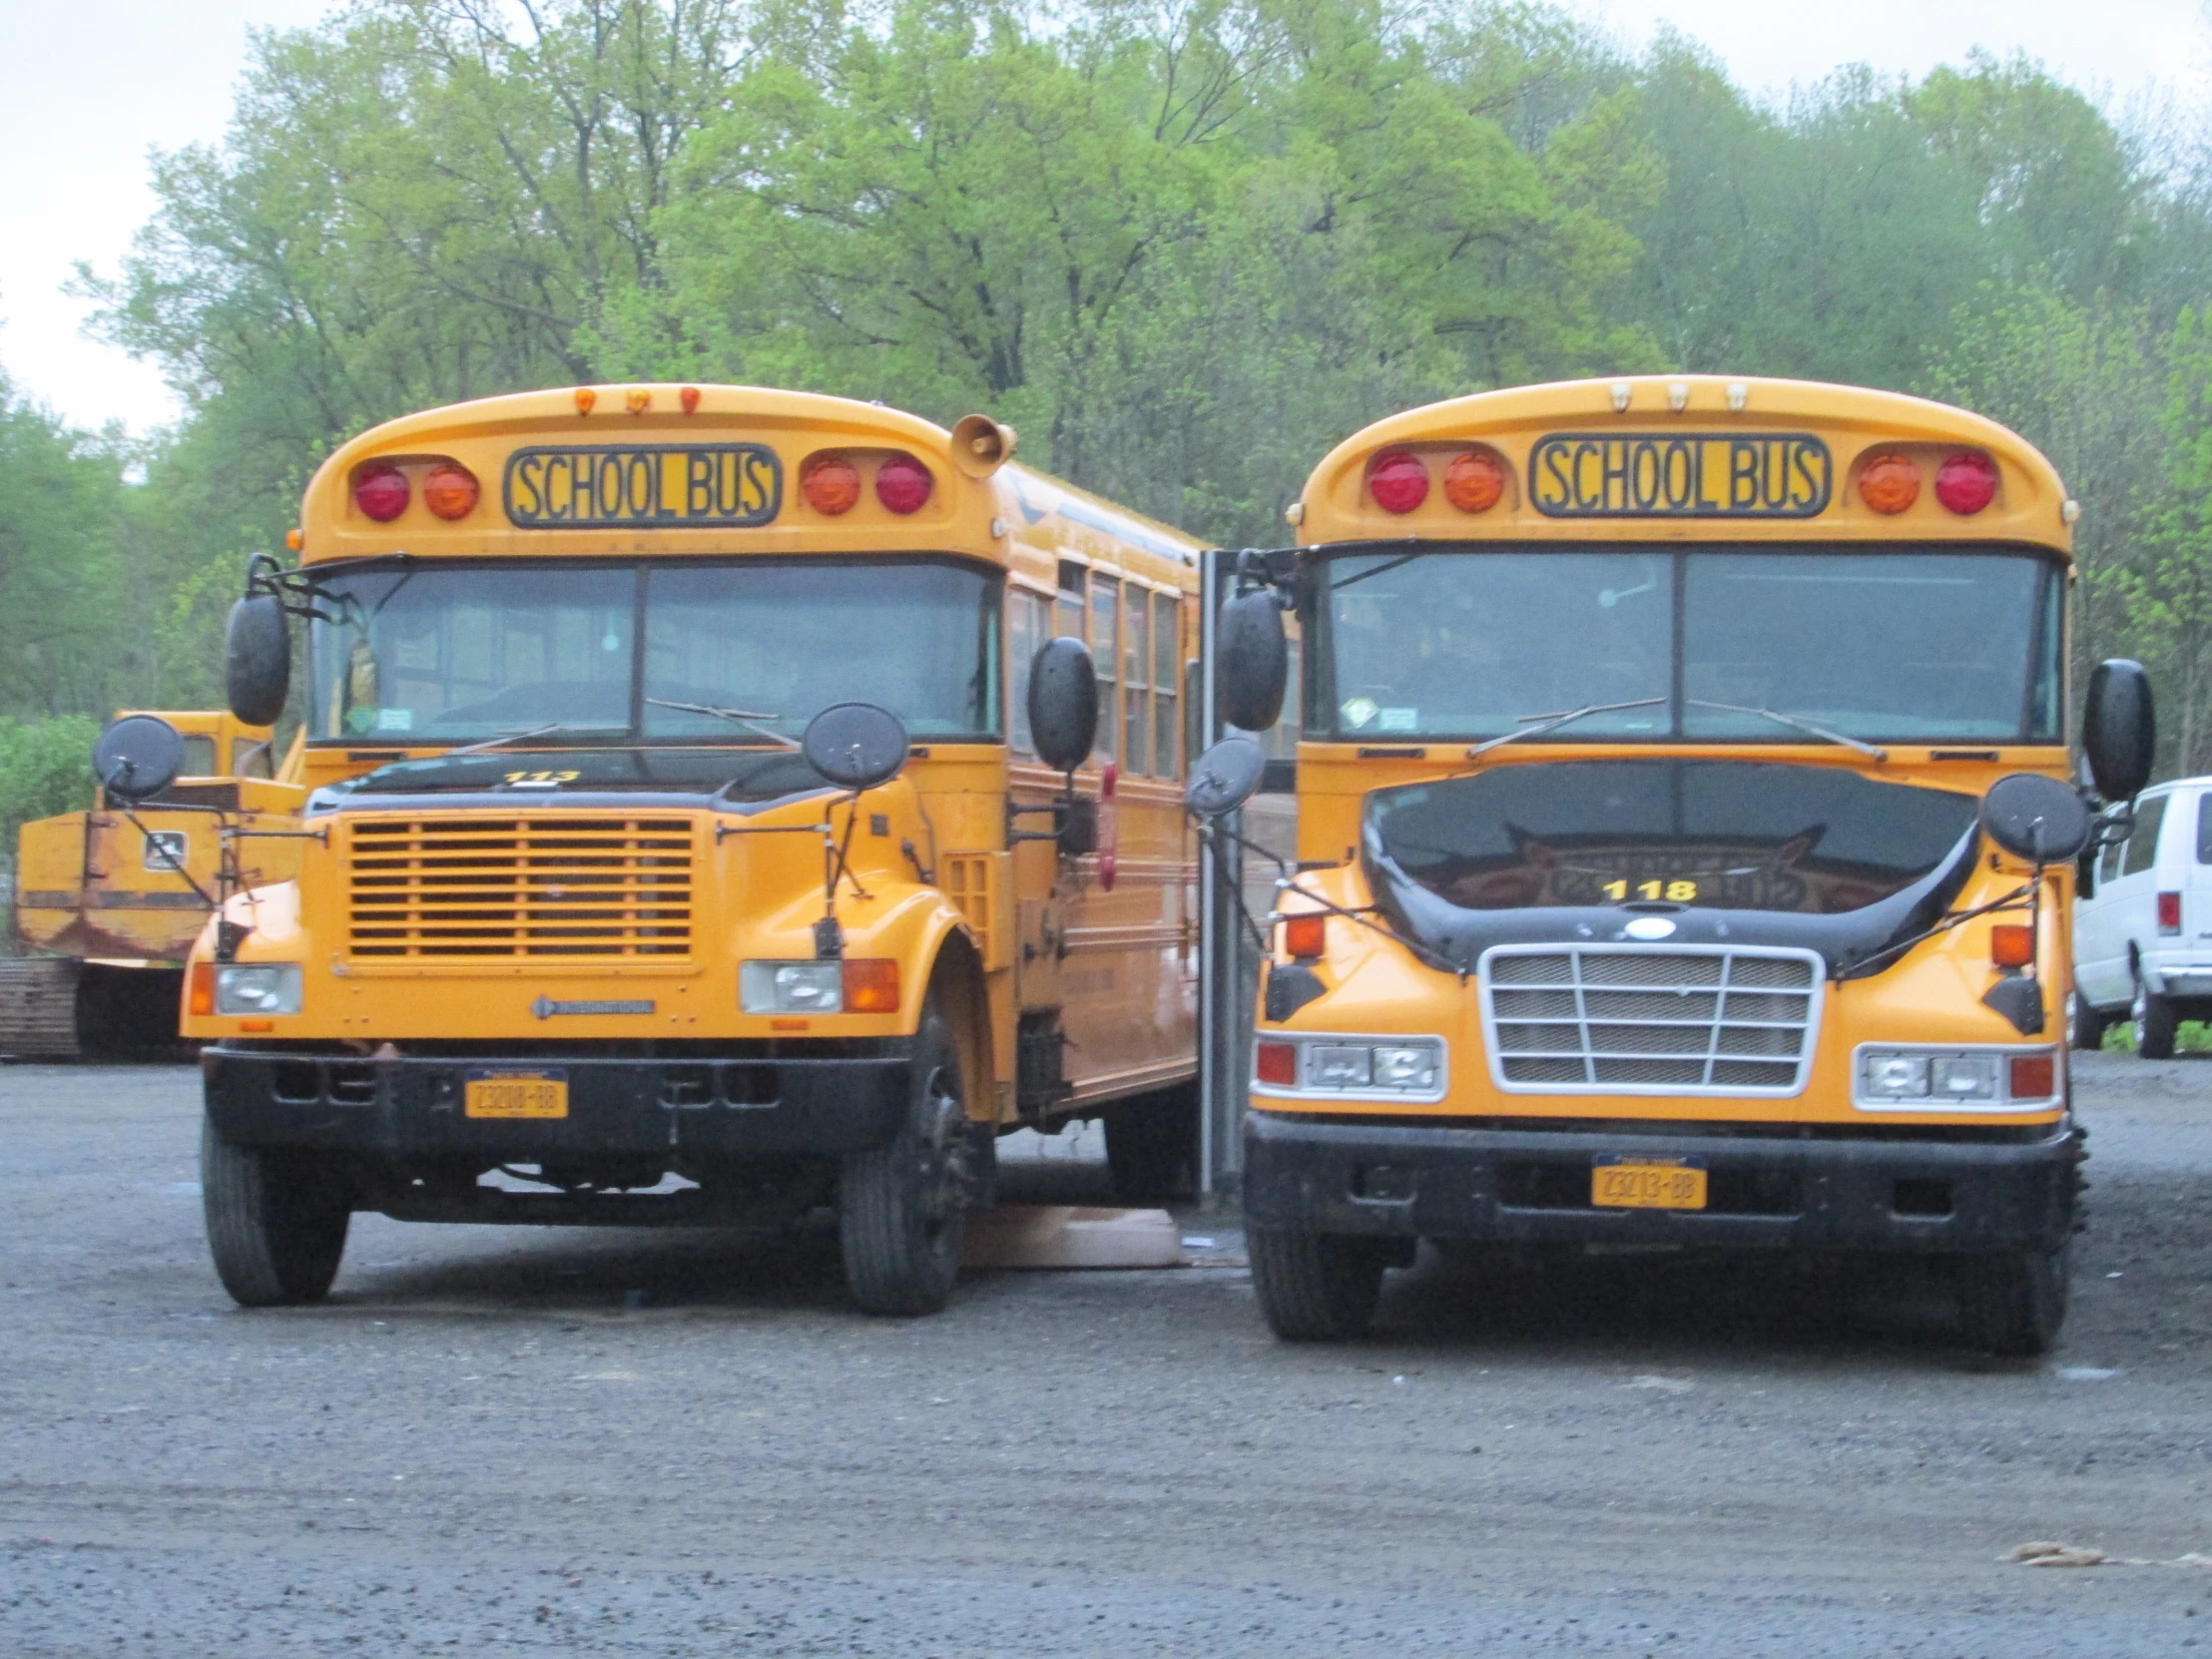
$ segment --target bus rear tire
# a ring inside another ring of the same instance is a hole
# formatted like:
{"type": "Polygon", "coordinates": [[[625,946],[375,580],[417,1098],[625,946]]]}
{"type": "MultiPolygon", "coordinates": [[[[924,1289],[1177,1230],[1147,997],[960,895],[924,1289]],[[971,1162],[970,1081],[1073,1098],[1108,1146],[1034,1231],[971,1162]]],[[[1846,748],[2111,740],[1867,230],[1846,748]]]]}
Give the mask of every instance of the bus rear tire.
{"type": "Polygon", "coordinates": [[[236,1146],[222,1139],[211,1122],[203,1122],[201,1165],[206,1228],[215,1268],[227,1292],[243,1308],[304,1305],[322,1301],[339,1267],[349,1227],[350,1201],[342,1180],[328,1159],[309,1153],[236,1146]]]}
{"type": "Polygon", "coordinates": [[[866,1314],[890,1317],[916,1317],[940,1312],[949,1298],[960,1265],[968,1184],[965,1167],[969,1140],[958,1054],[948,1025],[933,997],[925,1003],[916,1040],[907,1112],[896,1136],[884,1146],[844,1155],[840,1176],[839,1227],[844,1274],[851,1299],[866,1314]]]}
{"type": "Polygon", "coordinates": [[[1965,1257],[1960,1263],[1959,1299],[1962,1330],[1971,1345],[2001,1357],[2033,1358],[2045,1355],[2054,1343],[2065,1318],[2070,1280],[2070,1248],[2064,1244],[2055,1249],[2033,1248],[1965,1257]]]}
{"type": "Polygon", "coordinates": [[[2151,992],[2138,976],[2130,1009],[2130,1016],[2138,1058],[2163,1060],[2173,1058],[2178,1022],[2178,1012],[2171,998],[2151,992]]]}
{"type": "Polygon", "coordinates": [[[1326,1235],[1254,1225],[1247,1227],[1248,1252],[1261,1313],[1277,1337],[1289,1341],[1345,1341],[1363,1336],[1372,1328],[1388,1254],[1387,1241],[1326,1235]]]}
{"type": "Polygon", "coordinates": [[[1127,1205],[1161,1205],[1193,1196],[1199,1188],[1200,1131],[1199,1102],[1195,1084],[1127,1100],[1106,1109],[1104,1116],[1105,1146],[1115,1197],[1127,1205]]]}

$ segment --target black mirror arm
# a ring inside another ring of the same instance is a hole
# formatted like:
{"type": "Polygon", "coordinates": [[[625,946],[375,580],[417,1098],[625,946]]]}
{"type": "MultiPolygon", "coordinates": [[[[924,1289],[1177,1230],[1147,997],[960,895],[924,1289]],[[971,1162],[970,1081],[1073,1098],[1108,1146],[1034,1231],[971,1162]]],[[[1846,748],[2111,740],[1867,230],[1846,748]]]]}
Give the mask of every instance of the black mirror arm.
{"type": "Polygon", "coordinates": [[[2046,866],[2038,861],[2031,882],[2022,884],[1985,903],[1966,910],[1947,913],[1923,931],[1892,942],[1837,972],[1833,977],[1835,984],[1869,976],[1889,966],[1896,958],[1917,945],[1966,922],[1988,914],[2027,907],[2032,919],[2039,919],[2038,902],[2040,886],[2046,866]]]}

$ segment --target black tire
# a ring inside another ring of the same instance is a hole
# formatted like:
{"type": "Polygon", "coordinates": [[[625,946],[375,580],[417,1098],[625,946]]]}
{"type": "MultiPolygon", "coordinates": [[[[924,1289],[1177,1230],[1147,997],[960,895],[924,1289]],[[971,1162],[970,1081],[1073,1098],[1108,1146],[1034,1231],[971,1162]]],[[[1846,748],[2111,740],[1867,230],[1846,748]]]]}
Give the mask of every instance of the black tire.
{"type": "Polygon", "coordinates": [[[1964,1258],[1960,1264],[1959,1302],[1962,1330],[1969,1344],[2003,1357],[2032,1358],[2045,1354],[2054,1343],[2065,1318],[2070,1280],[2070,1246],[2062,1245],[2054,1249],[2033,1248],[1964,1258]]]}
{"type": "Polygon", "coordinates": [[[2077,1050],[2092,1052],[2100,1050],[2105,1032],[2111,1022],[2110,1017],[2085,1000],[2077,990],[2069,994],[2068,1004],[2067,1035],[2070,1046],[2077,1050]]]}
{"type": "Polygon", "coordinates": [[[331,1161],[310,1153],[236,1146],[222,1139],[212,1124],[204,1121],[201,1156],[202,1182],[206,1228],[214,1264],[225,1289],[240,1306],[251,1308],[304,1305],[322,1300],[334,1278],[345,1246],[350,1216],[350,1195],[331,1161]]]}
{"type": "Polygon", "coordinates": [[[1104,1115],[1106,1152],[1116,1198],[1131,1205],[1162,1205],[1193,1196],[1199,1188],[1200,1106],[1195,1085],[1129,1100],[1108,1108],[1104,1115]]]}
{"type": "Polygon", "coordinates": [[[1248,1253],[1261,1312],[1277,1337],[1290,1341],[1344,1341],[1366,1335],[1373,1323],[1387,1257],[1386,1242],[1311,1233],[1254,1225],[1247,1227],[1248,1253]]]}
{"type": "Polygon", "coordinates": [[[2173,1058],[2179,1014],[2171,998],[2151,992],[2138,976],[2130,1009],[2130,1017],[2138,1058],[2164,1060],[2173,1058]]]}
{"type": "Polygon", "coordinates": [[[860,1310],[877,1316],[916,1317],[941,1311],[958,1274],[969,1191],[970,1136],[964,1111],[965,1089],[950,1028],[932,997],[924,1005],[917,1036],[907,1112],[896,1137],[884,1146],[845,1155],[840,1178],[839,1220],[843,1267],[849,1293],[860,1310]]]}

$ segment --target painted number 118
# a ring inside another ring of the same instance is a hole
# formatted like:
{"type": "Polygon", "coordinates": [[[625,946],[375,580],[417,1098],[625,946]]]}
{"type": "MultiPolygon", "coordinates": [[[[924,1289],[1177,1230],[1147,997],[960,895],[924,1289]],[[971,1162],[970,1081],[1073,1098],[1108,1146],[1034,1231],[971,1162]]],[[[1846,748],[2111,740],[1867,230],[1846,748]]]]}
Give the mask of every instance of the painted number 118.
{"type": "MultiPolygon", "coordinates": [[[[1696,881],[1685,879],[1666,881],[1650,879],[1635,884],[1634,890],[1637,897],[1650,900],[1662,899],[1679,902],[1690,902],[1696,900],[1698,889],[1696,881]]],[[[1628,899],[1631,884],[1623,878],[1603,883],[1601,891],[1608,897],[1617,901],[1628,899]]]]}

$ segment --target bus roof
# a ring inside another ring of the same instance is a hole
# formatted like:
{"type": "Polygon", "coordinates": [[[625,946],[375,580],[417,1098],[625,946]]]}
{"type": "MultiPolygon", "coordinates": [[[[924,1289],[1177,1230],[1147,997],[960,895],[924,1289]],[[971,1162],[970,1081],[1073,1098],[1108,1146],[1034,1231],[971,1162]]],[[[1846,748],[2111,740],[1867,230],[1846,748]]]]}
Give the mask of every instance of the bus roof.
{"type": "Polygon", "coordinates": [[[345,443],[323,462],[303,493],[297,549],[309,565],[403,553],[423,558],[950,552],[1020,567],[1049,584],[1054,560],[1106,560],[1159,582],[1194,583],[1198,541],[1024,466],[955,460],[954,434],[920,417],[878,404],[814,393],[738,385],[638,383],[534,391],[453,404],[384,422],[345,443]],[[880,467],[900,454],[921,462],[931,479],[926,498],[905,514],[890,511],[873,488],[880,467]],[[829,455],[848,462],[860,487],[843,512],[820,511],[801,484],[810,464],[829,455]],[[395,472],[406,482],[395,511],[375,519],[357,496],[363,477],[395,472]],[[439,469],[456,466],[475,480],[474,500],[439,497],[453,517],[432,510],[428,486],[439,469]]]}
{"type": "Polygon", "coordinates": [[[1412,538],[1835,542],[1913,540],[2031,543],[2069,556],[2077,509],[2050,462],[2018,435],[1986,418],[1932,400],[1867,388],[1788,379],[1681,374],[1567,381],[1485,392],[1414,408],[1374,423],[1341,443],[1316,467],[1290,517],[1311,545],[1412,538]],[[1375,475],[1379,462],[1397,467],[1397,488],[1375,475]],[[1911,464],[1883,466],[1870,480],[1869,466],[1893,455],[1911,464]],[[1977,485],[1985,503],[1970,512],[1955,508],[1975,498],[1977,485]],[[1399,455],[1410,455],[1428,475],[1425,483],[1399,455]],[[1378,480],[1399,511],[1379,500],[1378,480]]]}

